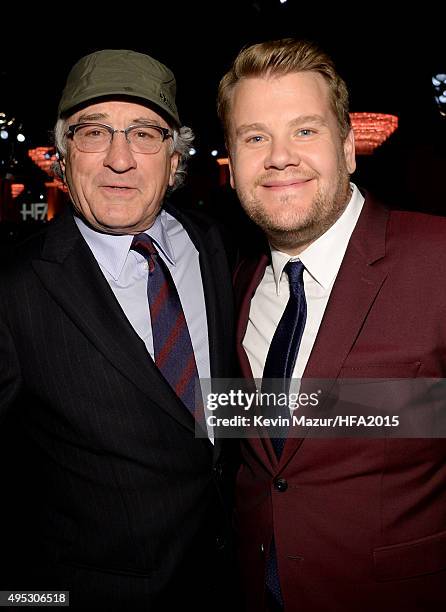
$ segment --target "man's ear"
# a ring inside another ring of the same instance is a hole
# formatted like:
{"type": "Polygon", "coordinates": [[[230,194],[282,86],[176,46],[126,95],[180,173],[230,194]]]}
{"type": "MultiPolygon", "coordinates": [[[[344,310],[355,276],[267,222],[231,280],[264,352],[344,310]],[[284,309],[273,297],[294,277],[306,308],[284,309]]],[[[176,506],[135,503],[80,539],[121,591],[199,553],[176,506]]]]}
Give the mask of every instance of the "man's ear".
{"type": "Polygon", "coordinates": [[[230,184],[233,189],[235,189],[235,185],[232,167],[231,157],[229,155],[228,157],[228,163],[230,179],[230,184]]]}
{"type": "Polygon", "coordinates": [[[169,186],[171,187],[174,185],[175,175],[180,159],[180,155],[178,152],[174,152],[171,157],[170,160],[169,186]]]}
{"type": "Polygon", "coordinates": [[[65,161],[63,157],[60,157],[59,160],[59,165],[61,173],[61,177],[64,182],[65,182],[65,172],[66,168],[65,161]]]}
{"type": "Polygon", "coordinates": [[[345,139],[343,147],[347,170],[351,175],[355,171],[356,167],[355,146],[354,133],[352,128],[345,139]]]}

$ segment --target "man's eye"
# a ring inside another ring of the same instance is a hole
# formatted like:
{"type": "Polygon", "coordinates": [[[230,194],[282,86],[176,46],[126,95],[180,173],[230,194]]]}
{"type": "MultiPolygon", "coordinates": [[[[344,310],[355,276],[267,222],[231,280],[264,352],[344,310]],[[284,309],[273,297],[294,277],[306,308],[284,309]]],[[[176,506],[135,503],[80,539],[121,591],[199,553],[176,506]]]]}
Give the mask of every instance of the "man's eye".
{"type": "Polygon", "coordinates": [[[90,129],[86,131],[85,130],[84,135],[89,138],[101,137],[105,135],[107,133],[103,130],[99,129],[90,129]]]}
{"type": "Polygon", "coordinates": [[[315,134],[314,130],[308,128],[305,128],[298,130],[297,134],[301,136],[311,136],[315,134]]]}
{"type": "Polygon", "coordinates": [[[137,138],[143,140],[141,139],[146,139],[146,140],[155,138],[157,134],[153,131],[145,130],[137,130],[135,133],[137,138]]]}
{"type": "Polygon", "coordinates": [[[161,137],[160,133],[155,128],[146,127],[140,128],[130,131],[131,137],[137,140],[143,140],[147,141],[154,140],[159,140],[161,137]]]}
{"type": "Polygon", "coordinates": [[[264,141],[264,137],[263,136],[255,135],[256,136],[252,136],[248,137],[247,142],[247,143],[254,144],[260,143],[264,141]]]}

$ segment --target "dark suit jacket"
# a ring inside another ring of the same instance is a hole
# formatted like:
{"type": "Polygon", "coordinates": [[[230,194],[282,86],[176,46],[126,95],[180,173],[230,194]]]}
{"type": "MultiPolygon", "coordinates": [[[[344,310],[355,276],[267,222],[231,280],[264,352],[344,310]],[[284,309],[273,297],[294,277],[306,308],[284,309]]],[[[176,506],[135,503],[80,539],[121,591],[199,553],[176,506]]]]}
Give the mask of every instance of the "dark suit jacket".
{"type": "MultiPolygon", "coordinates": [[[[2,559],[5,569],[0,576],[1,588],[70,589],[72,604],[84,609],[109,610],[171,610],[179,603],[189,609],[206,609],[223,601],[222,593],[230,590],[219,574],[229,557],[224,545],[228,537],[223,495],[225,460],[221,443],[195,438],[193,418],[157,370],[144,345],[127,320],[93,256],[74,223],[71,213],[66,214],[21,247],[2,275],[0,295],[0,413],[3,435],[2,452],[3,494],[2,559]]],[[[218,230],[201,217],[191,218],[169,209],[183,224],[199,250],[207,313],[212,376],[230,376],[232,309],[230,276],[218,230]]]]}
{"type": "MultiPolygon", "coordinates": [[[[279,462],[268,439],[243,442],[243,463],[238,476],[237,513],[241,564],[250,610],[260,612],[263,608],[265,562],[273,531],[286,612],[421,610],[440,610],[446,607],[446,443],[440,439],[357,439],[318,440],[288,438],[279,462]],[[275,487],[278,478],[285,480],[285,486],[275,487]]],[[[446,258],[446,219],[420,214],[388,211],[368,197],[350,241],[309,359],[303,378],[382,378],[444,377],[446,373],[446,286],[444,269],[446,258]]],[[[244,376],[253,376],[242,345],[252,298],[268,264],[267,255],[241,264],[236,273],[236,300],[238,304],[237,351],[244,376]]]]}

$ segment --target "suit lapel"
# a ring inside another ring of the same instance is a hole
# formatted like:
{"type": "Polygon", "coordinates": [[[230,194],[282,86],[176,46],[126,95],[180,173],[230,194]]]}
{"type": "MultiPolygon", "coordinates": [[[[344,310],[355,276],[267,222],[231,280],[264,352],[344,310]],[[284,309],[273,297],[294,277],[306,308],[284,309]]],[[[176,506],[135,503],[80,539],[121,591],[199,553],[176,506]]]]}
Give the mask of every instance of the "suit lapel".
{"type": "MultiPolygon", "coordinates": [[[[387,269],[385,259],[385,239],[388,216],[388,211],[374,201],[368,195],[357,224],[353,232],[329,299],[325,313],[303,376],[303,386],[308,379],[336,379],[377,297],[387,275],[387,269]]],[[[251,299],[262,277],[268,261],[264,255],[258,262],[257,268],[251,268],[252,278],[245,278],[245,269],[243,273],[245,294],[239,302],[240,311],[237,340],[241,365],[245,376],[252,376],[246,354],[241,344],[246,330],[251,299]]],[[[257,450],[263,449],[262,453],[269,464],[276,468],[283,469],[299,448],[305,438],[295,438],[289,437],[280,460],[278,463],[269,440],[256,441],[257,450]]]]}
{"type": "MultiPolygon", "coordinates": [[[[312,379],[335,380],[339,375],[340,371],[356,340],[387,276],[387,268],[385,264],[385,238],[388,216],[388,211],[367,198],[356,227],[353,232],[345,255],[332,290],[313,348],[303,375],[302,386],[312,379]]],[[[290,438],[286,442],[279,466],[284,467],[302,444],[304,438],[290,438]]]]}
{"type": "Polygon", "coordinates": [[[186,230],[198,251],[206,307],[210,360],[211,377],[222,377],[226,375],[226,367],[224,357],[225,352],[222,347],[228,323],[225,318],[218,296],[228,298],[224,293],[224,285],[225,280],[221,275],[227,267],[225,263],[226,257],[220,246],[220,240],[215,227],[197,218],[194,223],[185,215],[168,204],[165,208],[167,212],[179,220],[186,230]],[[219,281],[224,284],[222,288],[219,281]]]}
{"type": "Polygon", "coordinates": [[[387,275],[387,267],[384,262],[385,252],[385,238],[388,216],[388,211],[367,198],[356,227],[352,234],[348,247],[339,271],[304,374],[304,378],[336,378],[361,329],[387,275]]]}
{"type": "MultiPolygon", "coordinates": [[[[211,378],[224,378],[230,376],[227,364],[231,358],[227,350],[228,343],[227,338],[232,336],[233,307],[231,298],[232,288],[230,279],[227,269],[227,258],[222,246],[220,236],[214,225],[198,216],[194,217],[194,221],[173,206],[166,205],[165,210],[180,221],[188,233],[199,253],[199,260],[205,300],[208,331],[210,370],[211,378]]],[[[213,447],[214,463],[220,455],[222,440],[216,438],[213,447]]]]}
{"type": "MultiPolygon", "coordinates": [[[[258,258],[243,261],[237,269],[234,275],[236,312],[238,312],[236,332],[236,343],[237,355],[242,375],[248,379],[253,379],[253,375],[249,360],[243,345],[243,341],[248,324],[251,302],[256,290],[264,275],[266,267],[270,262],[270,257],[265,253],[258,258]]],[[[261,438],[250,438],[249,444],[255,451],[258,456],[266,458],[265,464],[272,474],[275,472],[278,463],[277,458],[269,437],[267,436],[261,438]]]]}
{"type": "Polygon", "coordinates": [[[114,367],[131,381],[155,403],[189,430],[194,430],[194,420],[191,414],[187,411],[155,367],[142,341],[133,329],[122,310],[91,252],[75,225],[71,214],[66,214],[48,229],[47,237],[43,247],[41,258],[33,262],[34,269],[48,291],[82,332],[114,367]]]}
{"type": "Polygon", "coordinates": [[[236,331],[236,345],[237,355],[242,374],[246,378],[253,378],[253,374],[251,368],[247,355],[243,347],[243,341],[247,328],[249,317],[251,302],[259,284],[264,276],[265,270],[270,261],[266,254],[262,254],[259,259],[246,260],[242,262],[234,274],[235,296],[235,300],[236,312],[238,313],[236,331]]]}

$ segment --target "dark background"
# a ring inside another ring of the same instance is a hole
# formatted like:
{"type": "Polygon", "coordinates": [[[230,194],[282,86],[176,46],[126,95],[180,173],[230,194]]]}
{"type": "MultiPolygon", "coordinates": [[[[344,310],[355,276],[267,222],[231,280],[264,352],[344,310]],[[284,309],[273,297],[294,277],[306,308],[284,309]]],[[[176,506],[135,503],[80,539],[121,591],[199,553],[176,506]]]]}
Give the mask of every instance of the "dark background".
{"type": "MultiPolygon", "coordinates": [[[[118,2],[101,5],[94,3],[41,3],[33,8],[17,1],[0,7],[0,111],[16,117],[23,125],[26,141],[16,145],[12,153],[17,162],[13,172],[18,180],[26,183],[24,197],[35,203],[47,177],[25,156],[28,148],[48,145],[59,99],[68,71],[81,56],[102,48],[129,48],[152,55],[173,69],[178,83],[178,106],[183,123],[195,129],[198,154],[191,159],[188,185],[173,196],[179,205],[201,207],[227,226],[232,243],[249,248],[257,236],[244,216],[230,188],[219,185],[217,164],[209,152],[215,148],[223,155],[223,141],[215,110],[215,99],[218,82],[242,46],[263,40],[290,36],[315,40],[333,57],[351,91],[351,110],[398,114],[399,127],[396,133],[371,156],[358,158],[358,170],[353,178],[358,185],[368,188],[393,207],[420,210],[442,215],[446,213],[444,178],[446,174],[446,118],[440,116],[433,98],[432,76],[437,72],[446,72],[445,28],[440,1],[431,7],[426,1],[395,7],[395,3],[331,3],[328,9],[323,3],[294,0],[281,4],[278,0],[185,2],[118,2]]],[[[38,224],[24,223],[20,229],[0,222],[0,249],[36,230],[38,224]]],[[[14,480],[17,468],[10,457],[18,456],[8,446],[8,429],[3,427],[3,437],[0,441],[0,463],[14,480]]],[[[11,155],[10,144],[0,142],[0,162],[11,155]]],[[[24,504],[24,537],[33,527],[24,504]]],[[[0,168],[0,179],[7,172],[6,161],[0,168]]],[[[4,497],[15,491],[4,485],[4,497]]]]}
{"type": "Polygon", "coordinates": [[[218,82],[241,47],[261,40],[291,36],[315,40],[333,57],[350,90],[352,111],[384,112],[399,115],[399,127],[396,133],[371,156],[359,157],[355,181],[374,192],[392,206],[442,214],[446,211],[443,184],[445,170],[446,118],[441,117],[433,97],[432,75],[438,72],[446,72],[446,53],[444,49],[444,28],[439,10],[424,2],[412,9],[407,6],[395,8],[393,3],[349,6],[340,3],[328,9],[320,4],[289,0],[282,5],[279,0],[245,0],[221,2],[170,2],[165,1],[139,5],[122,3],[114,8],[64,4],[67,17],[59,16],[57,5],[42,5],[33,13],[20,7],[3,9],[0,43],[0,111],[11,113],[22,121],[27,141],[15,147],[17,177],[26,179],[29,190],[38,189],[43,175],[22,153],[30,147],[49,144],[59,98],[68,70],[83,55],[102,48],[129,48],[152,55],[173,69],[178,81],[178,106],[183,123],[192,127],[196,134],[197,155],[191,159],[188,185],[174,197],[181,206],[201,206],[227,222],[239,218],[238,206],[229,187],[218,187],[218,168],[209,151],[216,149],[224,155],[223,139],[215,111],[215,99],[218,82]],[[25,20],[32,34],[24,34],[25,20]]]}

